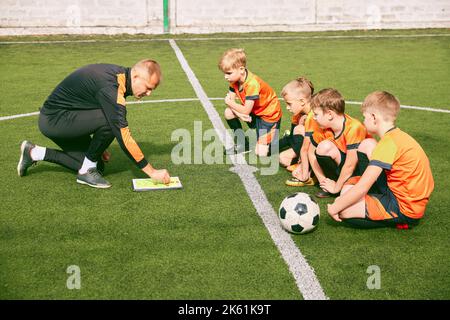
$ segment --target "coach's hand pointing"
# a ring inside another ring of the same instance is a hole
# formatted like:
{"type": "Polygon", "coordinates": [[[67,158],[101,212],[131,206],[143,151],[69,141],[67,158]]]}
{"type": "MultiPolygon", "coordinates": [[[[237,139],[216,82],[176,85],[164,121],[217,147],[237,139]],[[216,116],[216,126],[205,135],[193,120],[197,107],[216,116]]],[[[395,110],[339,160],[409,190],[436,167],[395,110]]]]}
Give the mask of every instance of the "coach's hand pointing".
{"type": "Polygon", "coordinates": [[[170,182],[170,176],[167,170],[166,169],[162,169],[158,170],[153,168],[149,163],[147,166],[142,169],[146,174],[156,182],[167,184],[171,183],[170,182]]]}

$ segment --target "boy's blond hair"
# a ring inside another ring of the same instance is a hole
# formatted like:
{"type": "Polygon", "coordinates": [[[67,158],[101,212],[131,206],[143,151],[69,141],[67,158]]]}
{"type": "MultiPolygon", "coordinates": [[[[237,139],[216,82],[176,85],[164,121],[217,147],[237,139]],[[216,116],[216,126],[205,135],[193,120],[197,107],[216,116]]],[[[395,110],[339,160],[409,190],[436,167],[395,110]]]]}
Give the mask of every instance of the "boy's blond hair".
{"type": "Polygon", "coordinates": [[[219,61],[219,62],[218,66],[220,70],[224,72],[228,71],[232,69],[239,69],[237,68],[242,67],[246,68],[247,62],[246,55],[244,49],[238,48],[231,48],[224,52],[219,61]]]}
{"type": "Polygon", "coordinates": [[[323,89],[317,93],[313,95],[311,102],[312,109],[320,108],[323,112],[329,110],[331,110],[340,115],[343,115],[345,111],[345,101],[342,95],[335,89],[331,88],[326,88],[328,89],[323,89]]]}
{"type": "Polygon", "coordinates": [[[366,112],[377,111],[381,115],[384,120],[389,121],[395,122],[399,112],[400,108],[400,102],[395,96],[388,92],[384,91],[375,91],[367,96],[364,101],[361,107],[361,112],[366,112]]]}
{"type": "Polygon", "coordinates": [[[291,81],[284,86],[282,90],[281,94],[284,98],[287,94],[290,94],[297,98],[303,97],[309,100],[310,100],[314,92],[314,87],[311,81],[305,77],[300,77],[296,79],[291,81]]]}
{"type": "Polygon", "coordinates": [[[146,77],[149,77],[146,79],[150,79],[154,74],[158,77],[158,81],[157,85],[160,85],[159,84],[162,79],[162,74],[160,66],[155,60],[149,59],[145,59],[136,63],[132,68],[133,69],[140,74],[146,77]]]}

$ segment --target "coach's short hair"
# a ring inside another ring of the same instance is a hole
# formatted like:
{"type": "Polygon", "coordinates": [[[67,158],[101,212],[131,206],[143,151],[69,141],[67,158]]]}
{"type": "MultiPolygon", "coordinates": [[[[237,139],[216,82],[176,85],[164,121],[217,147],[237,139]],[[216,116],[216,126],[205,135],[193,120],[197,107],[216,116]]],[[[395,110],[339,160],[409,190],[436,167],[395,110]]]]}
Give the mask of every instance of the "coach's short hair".
{"type": "Polygon", "coordinates": [[[133,69],[141,74],[147,76],[149,80],[155,74],[158,78],[158,85],[162,78],[162,74],[160,66],[155,60],[149,59],[145,59],[136,63],[132,68],[133,69]]]}
{"type": "Polygon", "coordinates": [[[388,92],[384,91],[376,91],[371,93],[365,98],[361,107],[361,112],[366,112],[377,111],[382,116],[384,120],[391,121],[395,121],[398,115],[400,108],[400,102],[395,96],[388,92]]]}
{"type": "Polygon", "coordinates": [[[327,88],[319,91],[318,93],[314,94],[311,101],[311,105],[313,109],[320,108],[323,112],[327,110],[331,110],[341,115],[345,113],[345,101],[342,95],[335,89],[331,88],[327,88]]]}

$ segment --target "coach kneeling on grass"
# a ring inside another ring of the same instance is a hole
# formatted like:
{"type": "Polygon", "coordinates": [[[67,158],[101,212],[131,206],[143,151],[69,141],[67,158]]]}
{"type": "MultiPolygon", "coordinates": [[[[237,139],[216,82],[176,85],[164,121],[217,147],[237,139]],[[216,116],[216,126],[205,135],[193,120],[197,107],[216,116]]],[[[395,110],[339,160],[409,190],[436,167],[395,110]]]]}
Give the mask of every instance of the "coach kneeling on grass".
{"type": "Polygon", "coordinates": [[[160,65],[154,60],[142,60],[131,68],[108,64],[95,64],[82,67],[65,78],[54,90],[47,99],[40,111],[39,122],[39,128],[41,132],[59,146],[63,150],[56,150],[35,145],[28,141],[23,141],[21,145],[21,155],[17,168],[19,176],[25,176],[29,167],[38,161],[42,160],[58,164],[78,172],[77,182],[97,188],[108,188],[112,185],[102,177],[104,166],[104,160],[108,160],[109,155],[106,149],[112,142],[116,138],[122,149],[136,165],[155,181],[165,183],[170,183],[170,177],[167,169],[156,170],[146,160],[139,146],[131,136],[126,117],[125,97],[132,95],[138,99],[151,94],[159,84],[161,77],[160,65]]]}

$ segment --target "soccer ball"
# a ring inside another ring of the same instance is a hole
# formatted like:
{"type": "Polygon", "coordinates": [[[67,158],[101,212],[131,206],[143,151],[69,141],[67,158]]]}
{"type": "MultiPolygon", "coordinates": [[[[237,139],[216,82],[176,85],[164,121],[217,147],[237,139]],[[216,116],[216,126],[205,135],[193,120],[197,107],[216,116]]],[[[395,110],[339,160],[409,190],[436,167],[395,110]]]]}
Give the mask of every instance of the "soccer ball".
{"type": "Polygon", "coordinates": [[[312,231],[318,224],[320,216],[320,210],[316,201],[306,193],[299,192],[288,196],[282,201],[279,210],[279,217],[282,227],[289,232],[296,234],[303,234],[312,231]]]}

